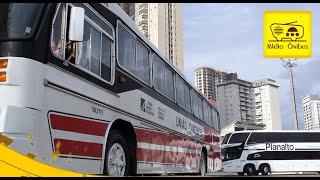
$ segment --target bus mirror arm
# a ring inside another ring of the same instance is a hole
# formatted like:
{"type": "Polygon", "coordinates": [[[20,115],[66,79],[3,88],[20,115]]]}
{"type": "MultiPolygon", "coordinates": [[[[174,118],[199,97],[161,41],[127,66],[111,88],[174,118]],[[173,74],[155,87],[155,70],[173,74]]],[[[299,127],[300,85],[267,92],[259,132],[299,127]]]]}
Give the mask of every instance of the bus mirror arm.
{"type": "Polygon", "coordinates": [[[65,66],[68,66],[69,62],[70,61],[72,57],[75,57],[73,56],[75,55],[71,54],[66,61],[65,59],[63,63],[65,66]]]}
{"type": "MultiPolygon", "coordinates": [[[[68,60],[64,60],[63,63],[65,66],[68,66],[69,63],[72,58],[75,58],[74,52],[75,54],[74,50],[67,59],[68,60]]],[[[74,42],[69,43],[72,44],[76,42],[74,42]]]]}

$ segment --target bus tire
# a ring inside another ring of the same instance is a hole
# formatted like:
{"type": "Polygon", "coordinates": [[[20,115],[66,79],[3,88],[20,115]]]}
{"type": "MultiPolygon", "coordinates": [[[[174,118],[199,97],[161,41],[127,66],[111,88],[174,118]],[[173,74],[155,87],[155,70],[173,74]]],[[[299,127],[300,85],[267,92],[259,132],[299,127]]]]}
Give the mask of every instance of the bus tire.
{"type": "Polygon", "coordinates": [[[252,176],[256,174],[255,166],[252,164],[248,164],[246,165],[245,166],[243,172],[247,174],[248,176],[252,176]]]}
{"type": "Polygon", "coordinates": [[[205,176],[207,170],[207,166],[206,159],[204,152],[201,152],[200,163],[200,171],[199,169],[200,173],[199,173],[201,176],[205,176]]]}
{"type": "Polygon", "coordinates": [[[259,171],[260,171],[262,175],[269,175],[267,174],[271,173],[271,169],[269,164],[261,164],[259,167],[259,171]]]}
{"type": "Polygon", "coordinates": [[[238,172],[238,176],[244,176],[244,172],[238,172]]]}
{"type": "Polygon", "coordinates": [[[129,171],[130,173],[129,166],[130,162],[129,161],[130,159],[128,155],[128,144],[125,139],[123,135],[120,131],[116,130],[112,130],[109,135],[107,142],[106,151],[105,151],[104,174],[111,176],[130,176],[129,171]]]}

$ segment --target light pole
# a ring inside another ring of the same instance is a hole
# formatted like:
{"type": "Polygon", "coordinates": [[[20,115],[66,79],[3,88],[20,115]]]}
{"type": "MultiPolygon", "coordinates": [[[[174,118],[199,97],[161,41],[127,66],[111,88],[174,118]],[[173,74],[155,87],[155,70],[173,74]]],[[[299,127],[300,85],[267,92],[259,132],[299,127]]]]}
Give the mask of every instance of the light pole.
{"type": "Polygon", "coordinates": [[[296,59],[289,59],[285,60],[282,58],[281,58],[284,67],[289,70],[290,76],[290,80],[292,96],[293,108],[294,112],[295,128],[297,131],[299,128],[298,123],[298,119],[296,106],[295,91],[294,87],[293,74],[292,69],[297,66],[296,59]]]}

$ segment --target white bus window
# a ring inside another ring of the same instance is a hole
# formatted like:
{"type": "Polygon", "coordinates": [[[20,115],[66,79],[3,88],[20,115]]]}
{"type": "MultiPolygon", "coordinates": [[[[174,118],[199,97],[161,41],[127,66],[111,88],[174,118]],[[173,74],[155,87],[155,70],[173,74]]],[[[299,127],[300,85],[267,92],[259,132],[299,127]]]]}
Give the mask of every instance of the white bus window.
{"type": "Polygon", "coordinates": [[[112,42],[108,37],[104,36],[102,36],[102,40],[101,57],[101,77],[106,80],[109,81],[111,80],[111,49],[112,42]]]}
{"type": "Polygon", "coordinates": [[[137,76],[143,81],[148,84],[150,84],[150,78],[149,55],[149,51],[141,42],[137,40],[136,47],[136,62],[136,68],[137,76]]]}
{"type": "Polygon", "coordinates": [[[136,74],[135,68],[136,70],[135,52],[135,48],[136,40],[120,23],[118,26],[118,58],[119,64],[129,71],[133,74],[136,74]]]}
{"type": "Polygon", "coordinates": [[[166,67],[165,70],[165,83],[166,91],[166,95],[170,100],[174,101],[174,75],[172,71],[166,67]]]}
{"type": "Polygon", "coordinates": [[[60,5],[56,14],[52,27],[52,33],[51,46],[53,51],[56,56],[63,57],[63,40],[62,42],[63,34],[63,29],[64,31],[63,25],[64,27],[63,18],[63,10],[62,5],[60,5]]]}
{"type": "Polygon", "coordinates": [[[153,80],[155,89],[156,89],[165,95],[166,94],[165,91],[166,87],[165,86],[165,66],[161,61],[160,57],[155,54],[153,56],[153,80]]]}
{"type": "Polygon", "coordinates": [[[95,29],[93,28],[91,28],[91,72],[92,72],[100,76],[100,60],[101,42],[101,33],[95,29]]]}
{"type": "Polygon", "coordinates": [[[246,140],[249,135],[249,133],[234,133],[231,137],[228,143],[228,144],[237,143],[245,143],[246,140]]]}
{"type": "Polygon", "coordinates": [[[248,144],[262,143],[267,142],[267,133],[262,133],[258,132],[260,133],[253,132],[250,136],[247,143],[248,144]]]}
{"type": "Polygon", "coordinates": [[[90,62],[90,57],[91,45],[90,36],[91,28],[89,23],[85,21],[84,24],[84,30],[83,41],[78,43],[77,50],[77,61],[80,66],[88,70],[90,70],[89,64],[90,62]]]}
{"type": "Polygon", "coordinates": [[[227,133],[229,134],[226,134],[222,142],[222,144],[227,144],[228,141],[231,134],[232,133],[227,133]]]}

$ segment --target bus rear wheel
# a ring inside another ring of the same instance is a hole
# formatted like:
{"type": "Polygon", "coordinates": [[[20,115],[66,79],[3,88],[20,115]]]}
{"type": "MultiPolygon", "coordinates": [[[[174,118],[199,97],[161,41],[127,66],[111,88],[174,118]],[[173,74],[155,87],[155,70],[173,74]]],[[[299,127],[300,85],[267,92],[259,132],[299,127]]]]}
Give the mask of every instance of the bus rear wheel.
{"type": "Polygon", "coordinates": [[[205,176],[207,168],[206,166],[207,162],[206,164],[206,158],[203,152],[201,153],[200,162],[200,174],[201,176],[205,176]]]}
{"type": "Polygon", "coordinates": [[[107,142],[107,146],[106,149],[104,174],[111,176],[128,176],[129,174],[129,163],[130,165],[128,154],[128,145],[124,137],[121,132],[117,130],[114,130],[110,132],[107,142]]]}
{"type": "Polygon", "coordinates": [[[255,168],[253,164],[247,164],[246,166],[245,164],[244,171],[243,172],[247,174],[249,176],[251,176],[256,175],[256,171],[255,168]]]}
{"type": "Polygon", "coordinates": [[[269,164],[261,164],[259,167],[259,171],[260,171],[262,175],[269,175],[267,174],[271,173],[271,169],[269,164]]]}

